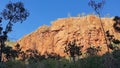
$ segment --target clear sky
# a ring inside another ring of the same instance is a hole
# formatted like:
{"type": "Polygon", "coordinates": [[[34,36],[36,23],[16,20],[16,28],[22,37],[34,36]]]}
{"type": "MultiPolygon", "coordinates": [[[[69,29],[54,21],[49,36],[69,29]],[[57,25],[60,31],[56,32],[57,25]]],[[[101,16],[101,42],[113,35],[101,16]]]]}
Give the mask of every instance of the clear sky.
{"type": "MultiPolygon", "coordinates": [[[[78,16],[76,15],[84,13],[87,14],[92,13],[94,12],[91,7],[88,6],[88,1],[90,0],[11,0],[12,2],[21,1],[24,3],[25,7],[29,10],[30,14],[30,15],[26,21],[25,20],[22,24],[18,24],[20,23],[14,25],[13,30],[9,35],[9,38],[13,40],[17,40],[21,38],[25,35],[30,33],[37,29],[39,27],[45,24],[48,25],[50,25],[52,21],[58,20],[56,19],[59,18],[64,18],[68,17],[68,13],[69,14],[72,16],[78,16]]],[[[119,9],[120,0],[106,0],[106,4],[105,4],[103,9],[102,10],[102,15],[110,14],[110,16],[120,16],[120,7],[119,9]]],[[[10,0],[0,0],[0,11],[2,11],[2,10],[5,6],[10,0]]]]}

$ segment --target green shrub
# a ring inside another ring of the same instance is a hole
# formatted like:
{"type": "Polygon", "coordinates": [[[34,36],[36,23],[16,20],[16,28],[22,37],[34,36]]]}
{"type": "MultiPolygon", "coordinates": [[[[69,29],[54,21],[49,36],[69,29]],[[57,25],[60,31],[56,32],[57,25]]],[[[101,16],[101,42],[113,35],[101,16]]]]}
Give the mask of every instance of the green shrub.
{"type": "Polygon", "coordinates": [[[0,68],[26,68],[26,65],[21,61],[9,61],[7,62],[1,62],[0,64],[0,68]]]}
{"type": "Polygon", "coordinates": [[[90,57],[84,58],[77,61],[77,65],[80,65],[77,67],[86,68],[103,68],[102,59],[101,57],[96,56],[92,56],[90,57]]]}

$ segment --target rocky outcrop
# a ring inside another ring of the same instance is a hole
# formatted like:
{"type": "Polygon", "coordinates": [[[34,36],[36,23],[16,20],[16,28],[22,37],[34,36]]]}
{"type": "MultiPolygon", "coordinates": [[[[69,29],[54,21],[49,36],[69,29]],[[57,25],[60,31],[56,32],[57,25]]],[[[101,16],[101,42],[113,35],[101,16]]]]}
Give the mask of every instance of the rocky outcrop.
{"type": "MultiPolygon", "coordinates": [[[[67,42],[72,41],[75,39],[77,40],[77,45],[81,46],[85,46],[82,48],[82,52],[85,52],[88,47],[93,46],[98,46],[102,47],[102,54],[103,54],[107,51],[107,47],[105,43],[104,35],[101,28],[100,24],[100,20],[97,16],[91,15],[87,15],[89,16],[79,17],[62,18],[61,18],[55,21],[50,25],[52,26],[45,26],[47,25],[42,26],[35,31],[27,35],[26,35],[21,39],[17,41],[21,46],[23,51],[27,50],[28,49],[37,49],[41,55],[43,55],[47,53],[49,54],[54,53],[59,54],[61,56],[65,56],[66,54],[64,52],[64,47],[66,46],[67,42]]],[[[116,33],[113,28],[113,26],[114,22],[112,18],[102,18],[102,21],[105,31],[109,30],[111,34],[112,34],[116,37],[114,38],[120,39],[120,35],[117,35],[120,33],[116,33]]]]}

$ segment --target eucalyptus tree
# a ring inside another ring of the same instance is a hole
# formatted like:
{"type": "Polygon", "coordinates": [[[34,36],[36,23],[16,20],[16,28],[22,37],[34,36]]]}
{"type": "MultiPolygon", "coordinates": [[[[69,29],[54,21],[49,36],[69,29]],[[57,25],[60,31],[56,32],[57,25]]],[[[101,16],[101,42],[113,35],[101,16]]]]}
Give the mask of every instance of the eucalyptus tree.
{"type": "Polygon", "coordinates": [[[100,12],[105,4],[105,0],[89,0],[89,1],[88,5],[92,7],[93,9],[97,14],[99,16],[101,28],[103,32],[105,40],[105,42],[107,46],[108,51],[109,53],[109,44],[107,40],[106,32],[104,28],[103,23],[101,19],[101,13],[100,12]]]}
{"type": "Polygon", "coordinates": [[[5,44],[6,41],[8,37],[8,32],[9,34],[12,30],[13,24],[18,23],[16,22],[21,22],[21,23],[26,20],[29,15],[29,13],[27,9],[25,9],[24,4],[22,2],[18,2],[12,3],[14,2],[10,2],[6,5],[5,9],[0,13],[1,18],[0,16],[0,62],[1,62],[3,57],[2,54],[3,56],[3,51],[6,45],[5,44]],[[7,21],[6,26],[4,29],[2,25],[3,25],[3,22],[2,24],[3,20],[6,20],[7,21]]]}

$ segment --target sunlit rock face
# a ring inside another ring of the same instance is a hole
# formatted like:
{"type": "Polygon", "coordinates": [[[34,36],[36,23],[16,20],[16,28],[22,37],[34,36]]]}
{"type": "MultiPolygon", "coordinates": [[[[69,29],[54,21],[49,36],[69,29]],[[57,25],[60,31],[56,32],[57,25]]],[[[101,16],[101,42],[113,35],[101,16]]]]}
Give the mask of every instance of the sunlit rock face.
{"type": "MultiPolygon", "coordinates": [[[[52,22],[51,26],[41,26],[35,31],[27,35],[26,35],[21,39],[17,41],[21,46],[23,51],[27,50],[28,49],[37,49],[41,55],[45,55],[46,53],[51,54],[51,53],[55,53],[61,56],[66,56],[66,53],[65,55],[64,50],[66,48],[64,48],[69,41],[73,41],[75,38],[76,40],[77,45],[82,46],[83,46],[82,51],[83,52],[85,52],[87,48],[89,48],[91,46],[98,46],[102,47],[102,49],[101,54],[105,54],[103,53],[107,52],[107,47],[105,41],[103,32],[101,28],[100,20],[97,16],[91,15],[86,15],[88,16],[78,17],[62,18],[55,20],[57,21],[52,22]]],[[[115,32],[114,28],[113,27],[114,22],[112,18],[102,18],[102,21],[105,31],[109,30],[111,35],[112,34],[116,37],[114,38],[120,39],[120,37],[119,33],[115,32]]]]}

